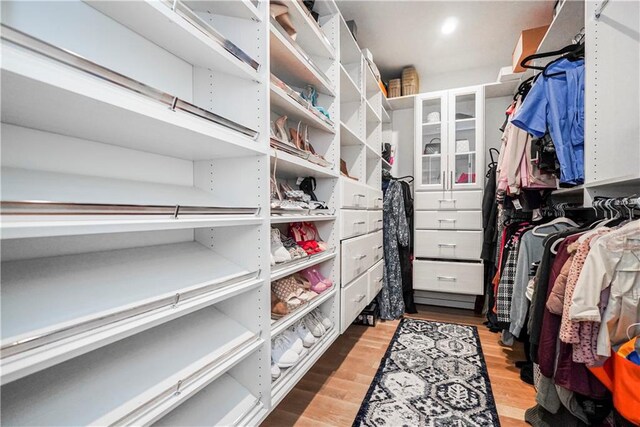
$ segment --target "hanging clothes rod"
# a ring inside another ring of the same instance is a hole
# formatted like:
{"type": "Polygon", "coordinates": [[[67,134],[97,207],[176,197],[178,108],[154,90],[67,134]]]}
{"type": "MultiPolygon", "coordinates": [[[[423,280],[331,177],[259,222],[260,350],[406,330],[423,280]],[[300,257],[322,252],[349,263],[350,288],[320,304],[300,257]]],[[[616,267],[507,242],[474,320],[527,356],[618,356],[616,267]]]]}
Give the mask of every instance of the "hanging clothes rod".
{"type": "Polygon", "coordinates": [[[256,141],[260,133],[221,116],[182,100],[177,97],[161,91],[90,61],[74,53],[57,47],[6,25],[0,24],[0,38],[4,41],[28,50],[84,72],[108,82],[132,91],[166,105],[173,110],[181,110],[245,135],[256,141]]]}
{"type": "Polygon", "coordinates": [[[595,19],[599,19],[602,13],[608,4],[610,0],[603,0],[599,7],[596,10],[594,15],[595,17],[595,19]]]}

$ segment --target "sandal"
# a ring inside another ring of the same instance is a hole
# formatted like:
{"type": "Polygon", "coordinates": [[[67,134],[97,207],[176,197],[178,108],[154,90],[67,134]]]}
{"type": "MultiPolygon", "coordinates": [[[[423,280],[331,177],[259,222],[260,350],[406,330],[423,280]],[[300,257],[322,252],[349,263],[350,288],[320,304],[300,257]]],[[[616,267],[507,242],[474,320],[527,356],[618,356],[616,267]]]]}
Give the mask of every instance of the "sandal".
{"type": "Polygon", "coordinates": [[[299,298],[304,302],[307,302],[318,296],[318,293],[312,290],[312,286],[310,281],[303,276],[299,274],[294,274],[292,277],[296,284],[302,291],[302,292],[299,298]]]}
{"type": "Polygon", "coordinates": [[[282,242],[284,246],[289,252],[292,256],[293,259],[298,259],[305,258],[308,256],[305,250],[296,243],[295,240],[290,237],[286,237],[281,235],[282,242]]]}
{"type": "Polygon", "coordinates": [[[312,283],[311,289],[319,293],[331,288],[333,286],[333,282],[329,279],[325,278],[316,268],[309,268],[302,271],[300,273],[312,283]]]}
{"type": "Polygon", "coordinates": [[[274,293],[271,293],[271,318],[280,318],[288,314],[289,314],[286,304],[279,299],[274,293]]]}
{"type": "Polygon", "coordinates": [[[276,295],[279,299],[285,303],[288,311],[290,312],[300,307],[304,302],[299,298],[303,292],[296,284],[296,282],[289,276],[271,283],[271,292],[276,295]]]}

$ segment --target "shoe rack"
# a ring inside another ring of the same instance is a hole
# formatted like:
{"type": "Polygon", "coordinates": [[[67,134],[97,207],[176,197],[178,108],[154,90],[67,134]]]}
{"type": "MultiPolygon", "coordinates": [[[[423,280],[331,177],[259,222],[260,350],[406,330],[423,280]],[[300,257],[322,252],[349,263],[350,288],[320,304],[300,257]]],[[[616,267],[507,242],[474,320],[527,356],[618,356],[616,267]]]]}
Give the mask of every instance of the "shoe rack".
{"type": "Polygon", "coordinates": [[[341,16],[339,24],[340,65],[340,154],[344,164],[340,179],[341,301],[340,328],[343,333],[361,311],[374,299],[381,288],[383,279],[382,206],[381,175],[382,171],[381,152],[382,139],[383,95],[369,66],[362,55],[361,50],[341,16]]]}
{"type": "Polygon", "coordinates": [[[178,425],[255,424],[271,409],[269,297],[269,107],[268,2],[177,1],[117,2],[2,2],[2,236],[1,343],[2,425],[148,425],[153,423],[178,425]]]}
{"type": "Polygon", "coordinates": [[[301,178],[314,177],[316,181],[315,193],[318,199],[325,202],[328,209],[295,210],[271,209],[271,225],[286,235],[288,223],[313,222],[329,249],[304,259],[277,264],[271,268],[271,282],[278,280],[310,267],[315,267],[334,283],[333,287],[281,318],[271,321],[270,339],[275,339],[317,308],[332,321],[334,327],[314,343],[294,366],[282,370],[278,378],[273,380],[271,388],[271,404],[274,408],[289,392],[339,335],[340,296],[339,287],[340,280],[339,195],[340,146],[338,129],[339,123],[339,51],[337,47],[340,14],[333,1],[315,1],[314,10],[319,15],[317,23],[300,0],[285,0],[272,13],[277,14],[286,8],[287,18],[270,17],[270,72],[275,76],[270,83],[270,120],[274,123],[283,116],[287,117],[287,127],[296,130],[308,128],[308,141],[316,153],[326,160],[326,164],[318,164],[308,152],[286,144],[280,132],[272,141],[270,149],[271,173],[278,183],[285,183],[297,191],[301,178]],[[300,96],[307,86],[312,84],[317,92],[317,105],[329,114],[328,118],[300,96]]]}

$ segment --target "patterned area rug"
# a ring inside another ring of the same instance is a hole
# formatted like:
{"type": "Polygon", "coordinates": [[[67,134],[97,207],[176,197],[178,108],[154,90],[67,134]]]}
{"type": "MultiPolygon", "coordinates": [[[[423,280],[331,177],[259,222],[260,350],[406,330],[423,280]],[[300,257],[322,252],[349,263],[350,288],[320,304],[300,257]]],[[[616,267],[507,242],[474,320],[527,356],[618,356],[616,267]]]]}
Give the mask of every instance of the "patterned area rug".
{"type": "Polygon", "coordinates": [[[471,326],[404,318],[398,327],[354,422],[354,426],[462,426],[467,427],[500,425],[477,329],[471,326]]]}

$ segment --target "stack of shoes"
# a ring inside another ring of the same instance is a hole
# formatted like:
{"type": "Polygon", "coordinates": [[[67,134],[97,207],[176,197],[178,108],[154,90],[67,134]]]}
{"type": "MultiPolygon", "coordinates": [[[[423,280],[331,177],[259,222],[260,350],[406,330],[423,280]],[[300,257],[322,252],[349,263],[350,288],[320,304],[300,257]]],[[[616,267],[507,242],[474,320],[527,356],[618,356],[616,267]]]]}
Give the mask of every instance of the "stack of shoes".
{"type": "Polygon", "coordinates": [[[301,211],[310,209],[309,203],[310,197],[300,190],[294,190],[286,183],[278,182],[275,178],[271,177],[271,208],[276,209],[291,210],[293,211],[297,210],[301,211]]]}
{"type": "Polygon", "coordinates": [[[295,242],[295,240],[290,237],[281,234],[280,237],[283,245],[285,249],[287,249],[292,259],[300,259],[308,257],[307,252],[295,242]]]}
{"type": "Polygon", "coordinates": [[[327,244],[321,240],[319,233],[314,223],[308,222],[301,222],[297,223],[293,223],[289,224],[289,233],[300,247],[301,246],[309,255],[311,255],[325,251],[327,248],[327,244]]]}
{"type": "Polygon", "coordinates": [[[271,353],[272,357],[271,366],[271,370],[272,382],[280,377],[286,369],[290,368],[298,364],[315,344],[328,332],[332,329],[334,323],[317,308],[300,320],[274,338],[271,343],[271,353]]]}
{"type": "Polygon", "coordinates": [[[317,297],[318,293],[312,290],[311,284],[306,278],[294,274],[275,281],[271,283],[271,317],[277,319],[282,317],[301,307],[304,304],[317,297]]]}

